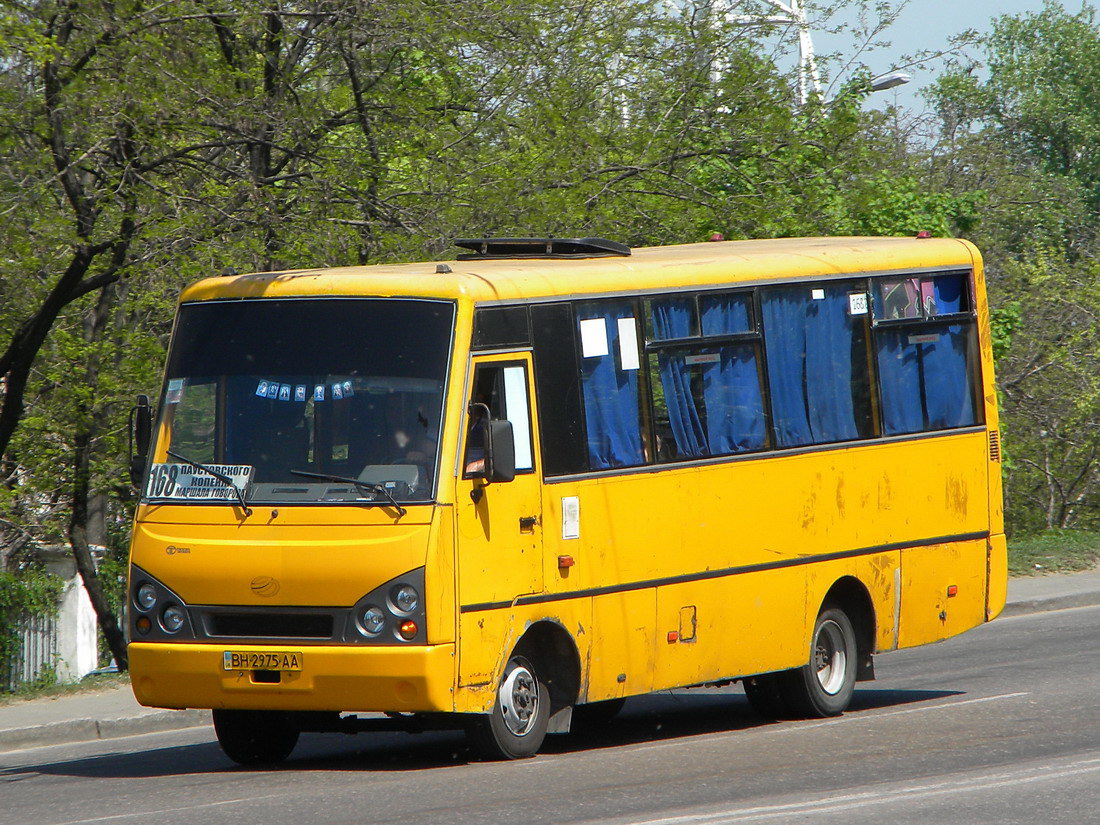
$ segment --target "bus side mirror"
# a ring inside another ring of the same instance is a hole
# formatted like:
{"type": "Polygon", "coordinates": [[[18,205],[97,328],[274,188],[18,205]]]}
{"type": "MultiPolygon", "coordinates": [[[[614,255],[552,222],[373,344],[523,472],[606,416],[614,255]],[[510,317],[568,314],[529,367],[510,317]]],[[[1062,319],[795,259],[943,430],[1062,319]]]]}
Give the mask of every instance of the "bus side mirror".
{"type": "Polygon", "coordinates": [[[139,394],[135,408],[131,409],[129,427],[130,442],[129,451],[129,469],[131,482],[136,488],[141,484],[145,474],[152,434],[152,409],[150,405],[148,396],[139,394]]]}
{"type": "Polygon", "coordinates": [[[507,420],[490,420],[487,432],[488,436],[486,454],[486,478],[493,482],[509,482],[515,479],[515,465],[516,461],[512,423],[507,420]]]}

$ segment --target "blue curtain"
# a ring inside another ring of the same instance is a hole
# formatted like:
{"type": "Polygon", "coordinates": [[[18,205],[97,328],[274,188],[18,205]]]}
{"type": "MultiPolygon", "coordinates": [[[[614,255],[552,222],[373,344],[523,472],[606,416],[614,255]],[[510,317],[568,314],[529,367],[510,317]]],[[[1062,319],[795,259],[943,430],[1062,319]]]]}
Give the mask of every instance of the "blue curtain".
{"type": "Polygon", "coordinates": [[[937,314],[957,313],[963,311],[963,291],[964,281],[962,275],[933,276],[933,287],[936,310],[937,314]]]}
{"type": "Polygon", "coordinates": [[[750,320],[750,296],[743,294],[733,295],[708,295],[700,297],[701,324],[703,336],[732,334],[751,331],[750,320]]]}
{"type": "Polygon", "coordinates": [[[968,327],[956,324],[939,330],[939,338],[935,343],[921,344],[925,387],[925,400],[927,416],[927,428],[933,430],[972,425],[976,422],[970,372],[967,367],[968,327]]]}
{"type": "MultiPolygon", "coordinates": [[[[698,457],[707,455],[706,436],[691,391],[691,375],[682,352],[661,351],[658,355],[659,372],[669,416],[669,421],[677,447],[677,455],[681,457],[698,457]]],[[[693,314],[693,302],[689,299],[656,299],[652,303],[653,331],[655,340],[664,340],[688,337],[692,334],[693,314]]]]}
{"type": "Polygon", "coordinates": [[[879,383],[881,390],[883,430],[887,436],[921,431],[924,427],[924,418],[921,399],[920,372],[918,346],[908,344],[908,337],[914,330],[910,326],[879,329],[876,334],[879,383]]]}
{"type": "Polygon", "coordinates": [[[848,440],[858,438],[852,388],[855,366],[852,359],[854,324],[848,313],[848,285],[830,285],[820,288],[825,297],[813,301],[810,288],[806,286],[765,290],[761,296],[769,379],[777,443],[781,447],[848,440]]]}
{"type": "Polygon", "coordinates": [[[750,344],[722,346],[720,352],[720,363],[705,365],[703,371],[703,391],[706,408],[707,438],[711,454],[719,455],[765,447],[765,426],[762,397],[754,347],[750,344]]]}
{"type": "Polygon", "coordinates": [[[638,371],[619,369],[618,319],[635,316],[632,305],[626,301],[580,304],[577,309],[577,321],[599,318],[604,320],[608,336],[609,350],[608,355],[582,358],[581,376],[585,410],[590,469],[598,469],[643,464],[643,454],[639,416],[638,371]]]}
{"type": "MultiPolygon", "coordinates": [[[[706,406],[707,439],[711,454],[724,454],[762,448],[765,444],[765,426],[762,396],[754,346],[750,344],[721,346],[719,363],[705,365],[703,371],[704,402],[706,406]]],[[[711,295],[700,298],[701,324],[703,335],[723,335],[751,331],[749,295],[711,295]]]]}
{"type": "MultiPolygon", "coordinates": [[[[968,367],[969,325],[956,324],[944,327],[910,326],[881,330],[877,332],[878,363],[882,400],[884,433],[890,435],[967,426],[976,423],[971,377],[968,367]],[[910,336],[935,336],[937,340],[910,344],[910,336]]],[[[944,308],[945,313],[959,310],[944,308]]]]}

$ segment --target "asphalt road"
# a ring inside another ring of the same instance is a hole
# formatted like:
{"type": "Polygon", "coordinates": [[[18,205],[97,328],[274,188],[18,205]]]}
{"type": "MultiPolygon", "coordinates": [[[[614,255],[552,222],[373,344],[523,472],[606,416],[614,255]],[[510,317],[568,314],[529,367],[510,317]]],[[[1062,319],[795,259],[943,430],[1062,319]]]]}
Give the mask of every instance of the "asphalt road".
{"type": "Polygon", "coordinates": [[[603,823],[610,825],[713,825],[744,822],[881,823],[1096,823],[1100,806],[1100,606],[1004,619],[939,645],[878,657],[879,681],[859,686],[852,711],[839,719],[765,724],[752,714],[739,688],[691,690],[631,700],[620,717],[597,732],[554,737],[536,759],[512,763],[471,763],[461,734],[305,735],[287,766],[270,772],[239,769],[222,756],[208,728],[0,754],[0,824],[53,825],[84,823],[289,823],[386,823],[392,825],[603,823]]]}

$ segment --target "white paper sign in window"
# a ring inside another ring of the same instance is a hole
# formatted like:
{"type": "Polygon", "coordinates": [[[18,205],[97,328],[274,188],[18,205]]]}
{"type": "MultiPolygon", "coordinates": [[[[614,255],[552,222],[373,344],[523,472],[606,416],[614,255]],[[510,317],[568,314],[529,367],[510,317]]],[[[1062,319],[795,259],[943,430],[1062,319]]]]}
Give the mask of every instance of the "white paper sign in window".
{"type": "Polygon", "coordinates": [[[640,368],[638,349],[638,345],[636,321],[633,317],[619,318],[617,324],[621,369],[626,370],[636,370],[640,368]]]}
{"type": "Polygon", "coordinates": [[[515,451],[516,470],[530,470],[533,466],[531,447],[531,437],[529,409],[525,370],[522,366],[503,368],[505,400],[505,407],[508,419],[512,423],[515,451]]]}
{"type": "Polygon", "coordinates": [[[582,352],[584,358],[605,356],[609,354],[608,338],[605,320],[601,318],[581,320],[579,324],[581,337],[582,352]]]}

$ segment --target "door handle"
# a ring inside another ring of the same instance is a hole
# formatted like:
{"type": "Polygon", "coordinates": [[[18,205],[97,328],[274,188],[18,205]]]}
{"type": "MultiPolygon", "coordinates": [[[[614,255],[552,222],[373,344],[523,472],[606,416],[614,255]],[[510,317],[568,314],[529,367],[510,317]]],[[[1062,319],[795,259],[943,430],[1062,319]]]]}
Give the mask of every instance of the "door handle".
{"type": "Polygon", "coordinates": [[[521,531],[528,531],[533,530],[538,523],[539,520],[537,516],[527,516],[519,518],[519,527],[521,531]]]}

